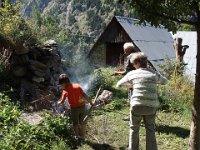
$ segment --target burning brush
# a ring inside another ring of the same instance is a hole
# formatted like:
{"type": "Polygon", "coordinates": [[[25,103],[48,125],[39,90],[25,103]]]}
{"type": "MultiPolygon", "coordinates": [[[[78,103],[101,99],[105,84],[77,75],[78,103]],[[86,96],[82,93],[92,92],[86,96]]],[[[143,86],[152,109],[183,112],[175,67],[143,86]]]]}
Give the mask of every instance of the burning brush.
{"type": "Polygon", "coordinates": [[[65,103],[61,105],[58,105],[57,100],[54,104],[53,102],[52,108],[54,113],[61,115],[68,115],[70,110],[66,105],[65,103]]]}

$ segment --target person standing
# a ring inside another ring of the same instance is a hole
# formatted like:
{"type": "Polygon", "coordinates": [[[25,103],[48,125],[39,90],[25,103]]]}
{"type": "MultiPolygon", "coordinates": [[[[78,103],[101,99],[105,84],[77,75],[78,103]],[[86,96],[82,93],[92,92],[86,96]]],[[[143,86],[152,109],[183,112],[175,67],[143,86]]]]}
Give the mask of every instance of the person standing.
{"type": "MultiPolygon", "coordinates": [[[[112,75],[116,76],[121,75],[125,75],[129,72],[133,70],[135,70],[134,66],[131,64],[130,59],[133,53],[136,52],[136,49],[132,42],[126,42],[126,44],[125,42],[123,46],[124,54],[122,55],[126,56],[124,58],[124,65],[125,69],[123,71],[119,70],[121,71],[114,71],[116,72],[112,75]]],[[[129,103],[131,98],[132,92],[133,90],[131,86],[129,89],[128,87],[128,103],[129,103]]],[[[129,115],[127,116],[126,116],[122,119],[125,121],[129,121],[130,119],[129,115]]]]}
{"type": "Polygon", "coordinates": [[[119,71],[115,71],[113,75],[126,75],[129,71],[134,70],[135,70],[135,69],[131,63],[130,62],[131,55],[135,52],[135,47],[132,42],[126,42],[123,46],[124,54],[122,55],[126,56],[124,58],[124,64],[125,68],[122,72],[121,70],[119,71]]]}
{"type": "Polygon", "coordinates": [[[91,99],[87,96],[78,83],[71,83],[67,75],[65,74],[61,74],[59,77],[59,81],[58,86],[59,86],[63,89],[61,97],[62,98],[58,101],[58,105],[63,104],[66,99],[67,98],[68,98],[68,102],[70,106],[71,110],[71,119],[73,124],[73,128],[75,137],[75,140],[84,140],[84,139],[86,135],[86,121],[83,121],[85,116],[86,116],[86,110],[84,98],[85,99],[93,106],[93,103],[91,99]]]}
{"type": "Polygon", "coordinates": [[[159,103],[157,93],[157,83],[166,83],[167,79],[153,69],[147,68],[147,56],[143,54],[145,53],[140,52],[136,52],[131,56],[130,61],[132,64],[136,69],[136,70],[131,71],[125,75],[122,79],[118,81],[116,87],[122,87],[126,86],[131,87],[133,88],[133,92],[131,97],[130,106],[130,122],[129,143],[129,150],[139,150],[139,133],[140,123],[143,118],[146,130],[146,150],[157,150],[157,144],[155,134],[155,125],[156,111],[159,106],[159,103]]]}
{"type": "MultiPolygon", "coordinates": [[[[131,64],[130,59],[132,55],[136,50],[136,49],[132,42],[127,42],[123,45],[124,53],[124,57],[125,55],[124,59],[124,63],[125,69],[122,71],[114,71],[116,72],[112,75],[118,76],[116,75],[125,75],[130,71],[135,70],[134,66],[131,64]]],[[[132,90],[134,89],[130,88],[129,87],[128,94],[128,99],[130,102],[130,98],[132,94],[132,90]]],[[[127,120],[129,120],[129,118],[124,119],[127,120]]]]}

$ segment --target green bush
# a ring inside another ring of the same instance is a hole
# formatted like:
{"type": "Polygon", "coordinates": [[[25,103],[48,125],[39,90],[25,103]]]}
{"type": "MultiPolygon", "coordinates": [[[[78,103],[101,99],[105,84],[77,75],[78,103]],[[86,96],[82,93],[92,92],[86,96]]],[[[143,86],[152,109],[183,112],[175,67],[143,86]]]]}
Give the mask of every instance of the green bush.
{"type": "Polygon", "coordinates": [[[166,77],[168,79],[169,79],[175,74],[176,62],[174,61],[166,60],[161,66],[160,64],[161,69],[162,70],[160,70],[162,75],[166,77]]]}
{"type": "Polygon", "coordinates": [[[158,91],[159,95],[159,99],[161,103],[161,110],[179,112],[181,112],[190,110],[192,105],[192,101],[194,97],[194,86],[193,84],[187,76],[177,76],[172,78],[171,78],[167,85],[162,86],[159,86],[158,91]]]}
{"type": "Polygon", "coordinates": [[[64,141],[60,141],[58,142],[53,142],[52,147],[51,145],[51,150],[70,150],[70,147],[67,146],[64,141]]]}
{"type": "Polygon", "coordinates": [[[98,91],[99,87],[101,87],[101,91],[106,90],[108,90],[112,92],[113,93],[112,102],[106,106],[108,108],[114,110],[120,110],[122,107],[127,106],[128,90],[126,89],[119,89],[115,88],[116,84],[123,76],[112,76],[112,75],[116,69],[117,68],[107,67],[108,68],[104,67],[106,68],[101,68],[94,71],[93,77],[93,81],[89,90],[90,95],[95,96],[96,92],[98,91]]]}
{"type": "Polygon", "coordinates": [[[192,101],[194,97],[194,85],[188,76],[184,75],[184,65],[183,68],[179,68],[175,61],[173,61],[167,60],[166,62],[161,65],[160,64],[161,70],[161,74],[168,78],[170,80],[169,81],[166,86],[165,84],[164,86],[160,85],[158,89],[159,99],[161,103],[161,107],[160,108],[161,110],[178,112],[182,112],[186,111],[186,112],[191,109],[192,101]]]}
{"type": "Polygon", "coordinates": [[[120,78],[121,77],[110,76],[114,73],[115,69],[116,68],[107,67],[109,68],[102,68],[104,67],[94,70],[94,72],[92,76],[93,80],[90,87],[89,91],[90,95],[94,95],[98,90],[100,86],[103,89],[111,90],[112,91],[115,85],[120,78]]]}
{"type": "Polygon", "coordinates": [[[60,141],[64,141],[66,147],[71,147],[73,143],[72,138],[72,131],[70,123],[68,118],[60,116],[55,116],[51,114],[46,112],[44,118],[45,118],[43,122],[39,125],[35,126],[30,125],[27,123],[19,119],[19,117],[21,113],[21,111],[18,106],[17,106],[6,96],[2,94],[1,93],[0,102],[0,110],[1,108],[0,117],[0,149],[3,150],[8,150],[6,149],[13,150],[19,149],[42,150],[49,150],[52,146],[53,142],[55,142],[59,143],[60,141]]]}
{"type": "Polygon", "coordinates": [[[15,45],[20,46],[24,43],[30,44],[34,43],[38,43],[37,42],[36,34],[25,20],[17,13],[18,11],[18,7],[10,4],[10,3],[6,1],[5,3],[5,7],[0,7],[0,13],[1,11],[0,20],[0,28],[1,34],[8,38],[11,42],[12,41],[15,45]]]}

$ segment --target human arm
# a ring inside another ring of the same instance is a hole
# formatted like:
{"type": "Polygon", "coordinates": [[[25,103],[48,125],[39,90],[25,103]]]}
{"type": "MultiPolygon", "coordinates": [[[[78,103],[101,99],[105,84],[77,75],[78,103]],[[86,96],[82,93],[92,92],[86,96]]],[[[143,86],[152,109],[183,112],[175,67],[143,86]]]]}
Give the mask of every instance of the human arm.
{"type": "Polygon", "coordinates": [[[58,102],[58,106],[59,105],[63,103],[64,103],[64,102],[67,97],[67,92],[63,91],[60,99],[58,102]]]}
{"type": "Polygon", "coordinates": [[[88,104],[89,102],[92,107],[94,104],[91,99],[87,96],[87,94],[83,92],[83,96],[88,102],[88,104]]]}
{"type": "Polygon", "coordinates": [[[128,76],[129,75],[125,75],[122,79],[118,81],[116,86],[117,88],[122,87],[132,88],[133,86],[131,82],[129,81],[128,76]]]}
{"type": "Polygon", "coordinates": [[[116,71],[111,75],[114,76],[123,75],[127,72],[125,71],[116,71]]]}
{"type": "Polygon", "coordinates": [[[115,76],[120,75],[125,75],[129,72],[133,70],[135,70],[135,69],[131,63],[130,60],[130,58],[131,54],[128,59],[128,62],[126,66],[125,65],[125,70],[115,71],[116,72],[113,74],[111,74],[115,76]]]}

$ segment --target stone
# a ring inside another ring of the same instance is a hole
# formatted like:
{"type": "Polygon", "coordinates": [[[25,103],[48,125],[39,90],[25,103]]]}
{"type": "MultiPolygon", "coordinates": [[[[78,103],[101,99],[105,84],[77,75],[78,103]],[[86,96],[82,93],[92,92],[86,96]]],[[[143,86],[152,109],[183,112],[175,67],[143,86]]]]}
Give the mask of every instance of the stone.
{"type": "Polygon", "coordinates": [[[26,73],[27,72],[27,68],[24,66],[15,66],[15,68],[14,66],[12,71],[15,76],[19,77],[23,77],[26,73]]]}
{"type": "Polygon", "coordinates": [[[38,83],[44,82],[46,80],[42,77],[33,76],[32,79],[32,81],[34,81],[38,83]]]}
{"type": "Polygon", "coordinates": [[[35,69],[36,71],[36,68],[40,69],[44,70],[42,69],[47,69],[47,66],[39,61],[33,60],[29,60],[31,67],[35,69]]]}
{"type": "Polygon", "coordinates": [[[19,55],[26,54],[30,51],[29,48],[22,46],[24,45],[18,45],[20,46],[16,46],[15,51],[16,54],[19,55]]]}
{"type": "Polygon", "coordinates": [[[57,42],[56,44],[55,40],[49,40],[45,42],[44,41],[44,46],[57,46],[57,42]]]}

